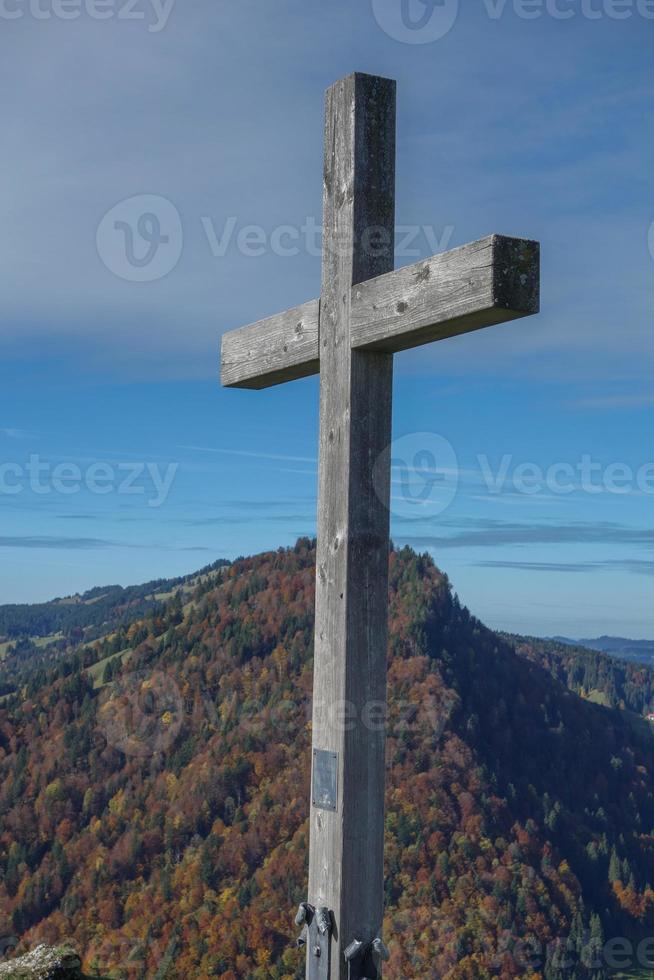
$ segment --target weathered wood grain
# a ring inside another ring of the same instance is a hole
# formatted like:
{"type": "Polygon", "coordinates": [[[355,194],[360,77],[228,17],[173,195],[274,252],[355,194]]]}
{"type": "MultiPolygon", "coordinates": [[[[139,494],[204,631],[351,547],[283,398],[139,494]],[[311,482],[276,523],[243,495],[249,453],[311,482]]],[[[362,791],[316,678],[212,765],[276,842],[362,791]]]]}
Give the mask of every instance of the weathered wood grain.
{"type": "Polygon", "coordinates": [[[339,754],[337,812],[311,807],[309,902],[332,909],[335,925],[330,980],[345,980],[348,973],[343,951],[355,938],[368,943],[380,934],[383,912],[383,874],[385,738],[383,727],[369,724],[369,711],[386,703],[390,473],[377,472],[378,484],[373,486],[373,467],[391,439],[392,356],[384,353],[351,351],[350,312],[353,284],[388,271],[393,265],[395,157],[395,84],[389,80],[356,74],[334,85],[327,94],[325,146],[323,271],[320,322],[320,448],[313,726],[314,748],[339,754]],[[371,228],[376,230],[375,248],[369,248],[371,228]]]}
{"type": "Polygon", "coordinates": [[[321,299],[225,335],[222,344],[222,383],[227,386],[260,389],[320,371],[320,446],[313,725],[314,757],[337,765],[335,793],[331,768],[311,808],[309,903],[332,910],[334,930],[329,980],[345,980],[348,972],[342,951],[355,939],[368,943],[380,934],[383,912],[383,875],[385,731],[378,721],[386,706],[390,460],[393,353],[539,311],[539,243],[495,235],[397,271],[393,271],[395,155],[395,82],[357,73],[337,83],[327,93],[325,133],[323,266],[321,299]]]}
{"type": "MultiPolygon", "coordinates": [[[[540,248],[536,241],[493,235],[484,239],[363,282],[363,270],[355,275],[356,284],[351,288],[351,348],[392,353],[537,313],[540,295],[540,248]]],[[[314,300],[302,306],[224,335],[222,343],[222,382],[224,386],[260,389],[317,373],[320,367],[319,334],[320,300],[314,300]]],[[[364,233],[363,254],[369,237],[364,233]]]]}
{"type": "Polygon", "coordinates": [[[319,323],[320,301],[314,300],[308,303],[246,327],[229,332],[223,336],[221,348],[221,381],[224,386],[257,389],[261,389],[317,373],[319,369],[319,323]]]}
{"type": "Polygon", "coordinates": [[[494,235],[354,286],[351,309],[351,340],[353,348],[383,351],[393,353],[539,312],[539,246],[537,242],[494,235]]]}

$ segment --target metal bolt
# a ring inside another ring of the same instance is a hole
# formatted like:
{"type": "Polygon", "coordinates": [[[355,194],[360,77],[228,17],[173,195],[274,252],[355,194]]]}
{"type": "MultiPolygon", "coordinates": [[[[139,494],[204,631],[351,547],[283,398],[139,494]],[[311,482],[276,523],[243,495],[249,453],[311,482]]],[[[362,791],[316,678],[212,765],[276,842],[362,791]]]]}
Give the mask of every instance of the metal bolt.
{"type": "Polygon", "coordinates": [[[386,961],[390,960],[390,952],[386,946],[380,938],[376,938],[372,944],[373,951],[379,956],[381,960],[386,961]]]}
{"type": "Polygon", "coordinates": [[[321,949],[319,946],[315,946],[317,947],[314,947],[314,954],[318,959],[321,955],[321,949]]]}
{"type": "Polygon", "coordinates": [[[345,959],[349,962],[354,959],[359,955],[363,948],[363,944],[360,940],[355,940],[345,949],[344,953],[345,959]]]}

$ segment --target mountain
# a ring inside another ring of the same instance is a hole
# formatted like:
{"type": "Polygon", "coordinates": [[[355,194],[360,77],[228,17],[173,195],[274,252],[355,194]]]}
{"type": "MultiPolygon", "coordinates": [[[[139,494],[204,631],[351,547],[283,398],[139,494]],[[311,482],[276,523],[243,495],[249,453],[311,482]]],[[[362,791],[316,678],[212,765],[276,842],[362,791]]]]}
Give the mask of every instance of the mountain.
{"type": "Polygon", "coordinates": [[[654,667],[607,655],[567,641],[547,640],[505,635],[505,639],[513,644],[518,654],[544,667],[556,678],[581,697],[607,706],[620,708],[642,716],[650,714],[654,709],[654,667]]]}
{"type": "Polygon", "coordinates": [[[0,605],[0,635],[10,640],[27,637],[47,638],[59,634],[68,635],[71,631],[122,623],[143,617],[167,594],[230,563],[221,560],[192,575],[169,579],[159,579],[145,584],[127,587],[113,585],[95,588],[84,593],[37,604],[10,604],[0,605]]]}
{"type": "Polygon", "coordinates": [[[554,641],[577,647],[583,647],[612,655],[624,659],[654,665],[654,640],[635,640],[618,637],[603,636],[596,639],[584,639],[577,641],[571,640],[564,637],[553,637],[554,641]]]}
{"type": "Polygon", "coordinates": [[[0,605],[0,696],[14,690],[24,671],[32,669],[38,664],[52,663],[66,653],[79,649],[111,634],[124,634],[130,625],[159,609],[175,594],[187,596],[203,578],[230,564],[226,561],[220,560],[192,575],[170,579],[161,579],[141,585],[125,587],[114,585],[95,588],[84,593],[37,604],[12,604],[0,605]]]}
{"type": "MultiPolygon", "coordinates": [[[[314,567],[313,543],[303,539],[293,548],[242,560],[199,581],[184,603],[179,594],[128,628],[124,650],[109,636],[36,668],[0,705],[0,936],[17,934],[25,945],[71,938],[86,952],[85,972],[112,976],[290,980],[304,976],[292,922],[296,904],[306,897],[314,567]]],[[[654,925],[654,795],[654,743],[648,726],[634,724],[632,714],[580,698],[539,662],[485,628],[462,607],[431,559],[406,549],[391,555],[385,939],[392,949],[386,976],[398,978],[588,980],[609,975],[599,951],[605,938],[642,939],[654,925]]]]}

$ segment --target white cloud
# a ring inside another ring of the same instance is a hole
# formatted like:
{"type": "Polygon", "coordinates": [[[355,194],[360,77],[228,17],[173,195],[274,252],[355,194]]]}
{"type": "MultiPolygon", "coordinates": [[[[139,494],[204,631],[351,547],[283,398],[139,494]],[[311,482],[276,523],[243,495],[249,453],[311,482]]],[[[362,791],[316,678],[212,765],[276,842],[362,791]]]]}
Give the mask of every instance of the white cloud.
{"type": "Polygon", "coordinates": [[[202,0],[193,5],[177,2],[166,28],[154,35],[140,22],[19,20],[4,23],[0,83],[13,94],[3,109],[3,131],[14,152],[6,162],[0,196],[4,216],[0,247],[4,286],[0,318],[0,348],[11,354],[45,343],[97,370],[164,376],[212,375],[220,333],[311,297],[319,290],[319,260],[310,256],[246,258],[233,249],[222,259],[213,259],[200,223],[204,215],[221,227],[228,216],[269,229],[321,215],[322,89],[355,67],[399,77],[398,222],[455,226],[455,244],[495,231],[539,237],[544,241],[543,315],[398,358],[399,372],[437,368],[453,373],[611,375],[652,377],[654,334],[649,330],[654,262],[647,249],[647,229],[654,217],[651,189],[651,141],[636,121],[649,111],[648,54],[632,57],[623,74],[601,71],[619,45],[639,44],[640,23],[530,23],[509,16],[494,25],[480,12],[463,11],[449,37],[421,51],[392,41],[376,26],[369,4],[242,1],[228,5],[202,0]],[[102,216],[121,199],[145,193],[163,195],[178,207],[184,227],[184,250],[178,267],[166,279],[150,284],[126,283],[111,275],[95,254],[95,233],[102,216]],[[340,44],[346,26],[350,42],[340,44]]]}
{"type": "Polygon", "coordinates": [[[11,439],[27,439],[34,438],[32,434],[22,429],[9,427],[0,427],[0,435],[4,436],[11,439]]]}

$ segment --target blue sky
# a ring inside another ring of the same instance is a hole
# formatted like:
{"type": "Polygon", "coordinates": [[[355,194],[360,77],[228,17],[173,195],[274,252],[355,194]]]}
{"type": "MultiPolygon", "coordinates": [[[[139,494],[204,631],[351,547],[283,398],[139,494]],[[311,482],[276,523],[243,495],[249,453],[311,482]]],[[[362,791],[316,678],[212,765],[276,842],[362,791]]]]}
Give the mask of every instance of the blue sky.
{"type": "Polygon", "coordinates": [[[169,7],[140,0],[128,18],[124,0],[112,0],[99,21],[90,0],[70,1],[66,21],[56,0],[0,3],[4,157],[0,196],[0,360],[0,601],[34,601],[108,582],[127,583],[190,571],[213,560],[284,545],[315,530],[317,383],[314,378],[260,393],[221,390],[218,381],[218,340],[224,331],[314,297],[320,289],[320,259],[304,231],[292,255],[281,254],[274,232],[320,224],[323,90],[352,69],[396,77],[399,83],[397,224],[415,230],[397,265],[496,232],[540,239],[543,247],[543,309],[540,315],[396,357],[394,458],[407,459],[430,447],[445,478],[422,509],[407,495],[400,464],[394,472],[393,538],[432,552],[465,603],[491,626],[536,634],[653,636],[654,528],[654,386],[654,147],[652,112],[654,5],[618,0],[435,4],[409,0],[407,12],[425,31],[408,31],[400,18],[400,1],[236,3],[178,0],[169,7]],[[107,213],[128,219],[144,195],[171,203],[171,269],[161,278],[136,282],[105,234],[107,213]],[[247,226],[260,228],[253,248],[247,226]]]}

